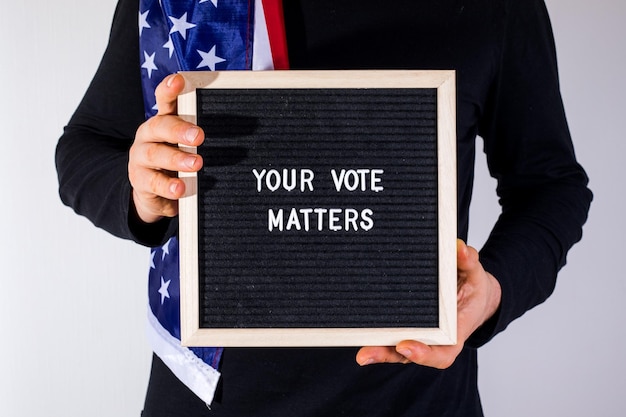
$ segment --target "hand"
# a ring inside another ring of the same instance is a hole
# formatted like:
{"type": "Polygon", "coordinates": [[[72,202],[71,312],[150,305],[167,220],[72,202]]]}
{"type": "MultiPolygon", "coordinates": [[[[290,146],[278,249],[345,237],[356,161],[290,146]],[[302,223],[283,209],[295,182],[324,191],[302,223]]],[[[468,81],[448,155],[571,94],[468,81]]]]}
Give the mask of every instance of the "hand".
{"type": "Polygon", "coordinates": [[[458,292],[457,299],[458,310],[457,329],[458,344],[450,346],[430,346],[420,342],[408,340],[400,342],[396,347],[362,347],[355,358],[360,365],[388,362],[408,363],[412,362],[423,365],[441,369],[449,368],[460,353],[466,340],[477,329],[495,313],[499,306],[501,295],[501,288],[497,280],[490,274],[484,270],[479,260],[477,251],[458,239],[457,247],[458,292]]]}
{"type": "Polygon", "coordinates": [[[164,217],[172,217],[178,214],[178,200],[185,192],[185,183],[175,175],[177,171],[196,172],[201,169],[203,163],[201,156],[180,150],[176,145],[200,146],[204,139],[204,133],[199,127],[183,120],[177,116],[177,98],[184,88],[184,80],[182,76],[174,74],[167,77],[160,83],[155,92],[158,114],[145,122],[139,127],[129,154],[128,174],[132,189],[132,198],[138,216],[144,223],[153,223],[164,217]]]}

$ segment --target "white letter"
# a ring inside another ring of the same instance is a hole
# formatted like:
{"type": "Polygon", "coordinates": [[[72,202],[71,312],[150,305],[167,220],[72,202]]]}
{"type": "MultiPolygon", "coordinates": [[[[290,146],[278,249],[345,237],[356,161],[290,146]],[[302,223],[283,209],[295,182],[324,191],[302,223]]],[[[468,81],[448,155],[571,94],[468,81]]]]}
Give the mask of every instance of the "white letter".
{"type": "Polygon", "coordinates": [[[345,215],[344,219],[345,219],[344,225],[345,223],[345,228],[344,228],[347,232],[352,227],[354,231],[358,230],[357,222],[358,216],[359,218],[357,210],[351,208],[347,208],[345,211],[345,215]]]}
{"type": "Polygon", "coordinates": [[[266,186],[273,192],[277,190],[280,185],[280,175],[277,170],[272,169],[267,173],[266,180],[266,186]],[[273,183],[272,182],[271,176],[274,176],[273,183]]]}
{"type": "Polygon", "coordinates": [[[362,220],[360,223],[362,229],[366,231],[368,231],[372,229],[374,224],[372,217],[373,213],[371,209],[364,209],[361,213],[362,220]]]}
{"type": "Polygon", "coordinates": [[[268,209],[268,230],[271,232],[274,228],[278,228],[279,231],[283,231],[283,209],[279,209],[277,214],[275,216],[273,209],[268,209]]]}
{"type": "Polygon", "coordinates": [[[310,228],[310,215],[313,211],[313,209],[309,208],[305,208],[307,209],[302,209],[298,210],[303,214],[304,226],[304,230],[309,232],[310,228]]]}
{"type": "Polygon", "coordinates": [[[357,169],[357,173],[361,174],[360,175],[360,179],[361,191],[366,191],[366,175],[371,171],[368,169],[357,169]]]}
{"type": "Polygon", "coordinates": [[[338,216],[342,211],[341,209],[331,209],[333,208],[329,209],[329,229],[333,231],[338,231],[342,230],[341,226],[337,225],[337,224],[340,220],[338,216]]]}
{"type": "Polygon", "coordinates": [[[254,175],[257,179],[257,192],[261,192],[261,180],[264,175],[265,175],[266,171],[264,168],[259,175],[258,171],[255,169],[252,170],[252,171],[254,175]]]}
{"type": "Polygon", "coordinates": [[[356,171],[352,170],[348,170],[345,176],[344,183],[345,186],[348,191],[355,191],[358,186],[358,176],[356,172],[356,171]],[[352,177],[352,184],[350,184],[350,177],[352,177]]]}
{"type": "Polygon", "coordinates": [[[297,230],[301,230],[301,227],[299,219],[297,210],[294,208],[292,208],[289,217],[288,222],[287,220],[286,230],[291,230],[294,226],[297,230]]]}
{"type": "Polygon", "coordinates": [[[305,192],[305,185],[307,185],[309,189],[309,191],[313,191],[313,186],[312,181],[314,177],[314,173],[312,170],[308,169],[302,169],[301,172],[301,187],[300,185],[301,192],[305,192]]]}
{"type": "Polygon", "coordinates": [[[324,215],[328,210],[323,208],[316,208],[313,210],[318,216],[318,231],[323,231],[324,215]]]}
{"type": "Polygon", "coordinates": [[[345,174],[345,169],[342,169],[339,178],[337,178],[336,170],[332,168],[331,173],[331,174],[337,192],[339,192],[341,189],[345,174]]]}
{"type": "Polygon", "coordinates": [[[295,169],[291,169],[289,173],[287,169],[283,169],[283,176],[282,181],[284,189],[288,191],[292,191],[295,187],[296,181],[296,171],[295,169]]]}
{"type": "Polygon", "coordinates": [[[378,186],[377,184],[381,182],[382,180],[383,179],[378,176],[384,174],[384,170],[380,169],[372,169],[371,174],[371,189],[376,192],[379,192],[384,190],[384,186],[378,186]]]}

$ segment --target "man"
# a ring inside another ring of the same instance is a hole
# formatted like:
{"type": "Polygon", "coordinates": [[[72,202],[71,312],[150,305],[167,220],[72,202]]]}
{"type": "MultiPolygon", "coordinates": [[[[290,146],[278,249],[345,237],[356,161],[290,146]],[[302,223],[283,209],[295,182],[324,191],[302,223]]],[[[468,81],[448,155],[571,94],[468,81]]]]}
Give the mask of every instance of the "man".
{"type": "MultiPolygon", "coordinates": [[[[480,0],[468,3],[457,0],[399,0],[383,3],[372,1],[295,0],[284,2],[284,20],[290,69],[455,69],[457,74],[458,235],[466,240],[476,135],[482,136],[491,174],[498,180],[498,193],[503,211],[480,255],[461,241],[458,245],[458,344],[454,346],[429,346],[413,341],[403,341],[398,346],[331,349],[224,349],[219,358],[220,382],[210,409],[178,379],[172,365],[155,356],[144,412],[144,416],[336,416],[482,416],[477,386],[476,349],[503,330],[510,322],[550,296],[568,250],[579,239],[591,199],[584,170],[576,162],[559,92],[555,53],[549,20],[542,0],[480,0]]],[[[177,199],[184,194],[184,184],[170,173],[177,171],[196,172],[202,167],[202,158],[179,151],[172,144],[198,145],[204,140],[204,131],[176,117],[176,98],[184,86],[179,75],[167,75],[156,89],[157,114],[145,120],[141,78],[137,15],[142,13],[136,0],[120,0],[108,49],[90,88],[58,144],[57,161],[63,201],[113,234],[151,246],[161,245],[176,234],[177,199]]]]}

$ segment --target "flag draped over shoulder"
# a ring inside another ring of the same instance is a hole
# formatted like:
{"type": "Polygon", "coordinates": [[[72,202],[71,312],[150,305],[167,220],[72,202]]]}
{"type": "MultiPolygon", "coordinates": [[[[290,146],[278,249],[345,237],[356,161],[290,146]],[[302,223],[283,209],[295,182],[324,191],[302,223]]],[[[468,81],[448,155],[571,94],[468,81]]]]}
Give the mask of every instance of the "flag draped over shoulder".
{"type": "MultiPolygon", "coordinates": [[[[167,75],[180,71],[252,70],[287,69],[287,59],[281,0],[141,0],[138,15],[141,73],[146,119],[156,115],[157,111],[154,93],[156,87],[167,75]]],[[[187,348],[180,345],[180,308],[178,240],[173,236],[164,246],[151,249],[149,280],[148,338],[153,350],[182,382],[207,404],[211,404],[219,378],[219,365],[222,349],[218,347],[187,348]]]]}

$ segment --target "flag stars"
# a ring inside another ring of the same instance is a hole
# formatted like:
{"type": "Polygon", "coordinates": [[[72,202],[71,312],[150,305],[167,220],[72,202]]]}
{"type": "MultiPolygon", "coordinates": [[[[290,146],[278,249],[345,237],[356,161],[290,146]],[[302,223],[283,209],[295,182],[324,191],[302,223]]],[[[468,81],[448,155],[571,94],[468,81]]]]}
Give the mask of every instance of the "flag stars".
{"type": "Polygon", "coordinates": [[[187,31],[190,29],[195,27],[196,25],[187,21],[187,12],[185,12],[180,18],[176,18],[168,16],[173,25],[170,31],[170,35],[174,33],[179,32],[184,40],[186,39],[187,31]]]}
{"type": "Polygon", "coordinates": [[[217,8],[218,7],[217,2],[218,4],[218,0],[200,0],[199,3],[200,4],[205,3],[203,2],[211,1],[213,5],[217,8]]]}
{"type": "Polygon", "coordinates": [[[163,49],[164,48],[168,49],[169,53],[169,58],[171,58],[173,54],[175,48],[172,40],[171,37],[169,37],[168,42],[163,45],[163,49]]]}
{"type": "Polygon", "coordinates": [[[147,21],[147,17],[149,13],[149,10],[143,13],[139,12],[138,27],[139,25],[139,35],[141,36],[144,28],[151,28],[147,21]]]}
{"type": "Polygon", "coordinates": [[[169,290],[169,286],[171,282],[171,280],[165,281],[163,277],[161,277],[161,285],[158,291],[158,292],[161,296],[161,304],[162,306],[166,298],[170,298],[169,290]]]}
{"type": "Polygon", "coordinates": [[[156,251],[155,250],[151,250],[150,255],[150,268],[152,269],[156,269],[156,264],[155,266],[154,260],[156,253],[156,251]]]}
{"type": "Polygon", "coordinates": [[[148,78],[151,78],[152,72],[153,71],[158,69],[154,62],[156,53],[151,54],[153,55],[148,55],[146,51],[144,51],[144,57],[145,61],[144,62],[141,66],[141,68],[146,69],[148,72],[148,78]]]}
{"type": "Polygon", "coordinates": [[[196,68],[209,67],[211,71],[215,71],[215,65],[226,60],[217,56],[215,51],[217,46],[213,46],[209,52],[205,52],[198,50],[197,51],[200,55],[202,57],[202,61],[200,63],[196,68]]]}
{"type": "Polygon", "coordinates": [[[164,260],[166,255],[169,255],[169,245],[171,241],[171,239],[170,238],[162,247],[162,260],[164,260]]]}

